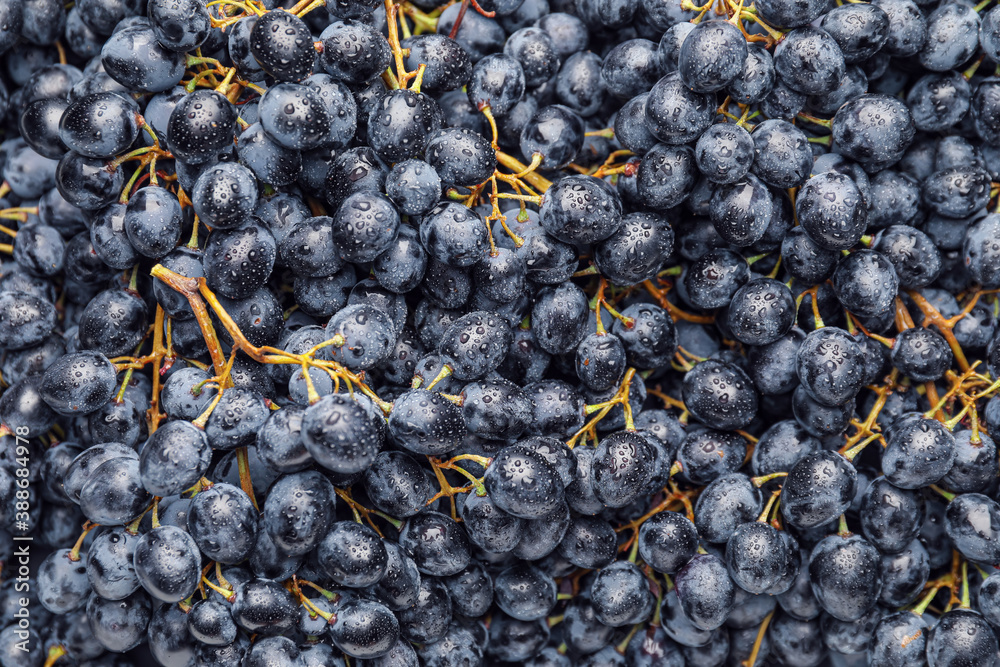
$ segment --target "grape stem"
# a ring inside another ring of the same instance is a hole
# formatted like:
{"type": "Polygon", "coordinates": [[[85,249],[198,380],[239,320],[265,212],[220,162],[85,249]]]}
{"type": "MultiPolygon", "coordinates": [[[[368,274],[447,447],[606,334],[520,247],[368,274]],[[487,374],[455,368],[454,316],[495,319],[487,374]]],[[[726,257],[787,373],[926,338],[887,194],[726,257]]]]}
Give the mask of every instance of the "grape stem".
{"type": "Polygon", "coordinates": [[[755,487],[760,488],[769,481],[783,477],[787,477],[788,473],[786,472],[774,472],[766,475],[750,478],[755,487]]]}
{"type": "Polygon", "coordinates": [[[671,284],[669,281],[657,280],[662,285],[667,285],[666,289],[658,287],[650,280],[643,281],[643,286],[658,302],[660,306],[668,311],[674,320],[683,320],[699,324],[710,324],[715,322],[714,316],[708,315],[696,315],[685,312],[667,299],[667,293],[671,284]]]}
{"type": "Polygon", "coordinates": [[[156,265],[151,270],[151,274],[182,294],[186,296],[198,322],[217,373],[221,377],[225,377],[226,361],[208,312],[209,305],[233,340],[233,352],[242,351],[259,363],[272,364],[291,364],[300,365],[305,361],[311,365],[320,367],[355,386],[387,415],[392,410],[392,404],[380,399],[364,381],[363,374],[354,374],[335,361],[313,359],[314,351],[329,345],[343,344],[343,338],[333,337],[304,354],[296,354],[269,346],[259,347],[251,344],[235,322],[222,306],[215,294],[208,288],[204,278],[189,278],[176,273],[161,265],[156,265]]]}
{"type": "Polygon", "coordinates": [[[593,430],[597,423],[603,419],[616,405],[621,404],[625,415],[625,431],[635,431],[632,419],[632,411],[629,402],[630,386],[636,372],[636,368],[628,367],[619,388],[613,397],[607,401],[585,406],[585,415],[597,413],[595,417],[588,422],[565,443],[571,449],[575,447],[580,437],[593,430]]]}
{"type": "Polygon", "coordinates": [[[67,655],[67,651],[65,647],[61,645],[54,645],[49,648],[46,657],[43,667],[51,667],[64,656],[67,655]]]}
{"type": "Polygon", "coordinates": [[[362,524],[362,519],[381,537],[385,537],[379,528],[372,520],[370,515],[374,514],[384,519],[393,525],[398,530],[403,523],[390,516],[381,512],[374,510],[370,510],[354,499],[349,489],[335,488],[335,492],[351,509],[356,521],[362,524]]]}
{"type": "MultiPolygon", "coordinates": [[[[249,498],[256,511],[261,511],[255,496],[249,465],[247,447],[243,446],[236,449],[236,455],[241,488],[249,498]]],[[[218,395],[221,396],[221,389],[218,395]]]]}
{"type": "Polygon", "coordinates": [[[80,552],[83,546],[84,541],[88,534],[95,528],[100,525],[89,521],[86,521],[83,525],[83,529],[81,534],[67,556],[70,561],[75,562],[80,561],[80,552]]]}
{"type": "Polygon", "coordinates": [[[760,649],[766,630],[774,615],[774,609],[763,619],[754,642],[752,650],[748,659],[742,662],[743,667],[753,667],[755,666],[760,649]]]}

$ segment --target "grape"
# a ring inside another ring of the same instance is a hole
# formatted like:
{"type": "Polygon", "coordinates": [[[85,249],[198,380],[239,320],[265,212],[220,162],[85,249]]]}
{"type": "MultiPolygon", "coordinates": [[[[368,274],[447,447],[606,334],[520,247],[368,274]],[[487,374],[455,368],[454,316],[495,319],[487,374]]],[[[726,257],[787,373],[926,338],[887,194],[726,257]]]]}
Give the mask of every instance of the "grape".
{"type": "Polygon", "coordinates": [[[142,587],[154,598],[167,602],[177,602],[186,598],[195,590],[200,579],[201,556],[196,543],[187,532],[179,528],[167,525],[156,528],[142,536],[136,546],[133,559],[136,575],[142,587]]]}
{"type": "Polygon", "coordinates": [[[43,375],[39,390],[46,403],[59,414],[66,415],[88,414],[97,410],[110,399],[115,390],[117,381],[114,367],[104,354],[89,352],[80,352],[63,356],[48,367],[43,375]]]}
{"type": "Polygon", "coordinates": [[[248,496],[240,489],[225,483],[221,483],[197,494],[188,511],[187,529],[203,553],[219,563],[233,564],[244,560],[256,546],[257,513],[248,496]]]}
{"type": "Polygon", "coordinates": [[[402,637],[412,642],[431,643],[440,640],[447,631],[452,619],[452,603],[451,596],[443,580],[435,578],[426,578],[421,581],[417,603],[411,608],[399,614],[400,632],[402,637]]]}
{"type": "Polygon", "coordinates": [[[51,553],[40,565],[37,576],[38,590],[38,599],[44,608],[55,614],[65,614],[80,608],[86,603],[91,587],[86,571],[86,551],[74,553],[69,549],[60,549],[51,553]]]}
{"type": "Polygon", "coordinates": [[[224,604],[209,600],[203,600],[196,603],[189,612],[187,625],[192,637],[205,644],[216,646],[224,646],[230,644],[236,639],[237,629],[228,609],[224,604]]]}
{"type": "Polygon", "coordinates": [[[336,522],[318,546],[317,557],[320,565],[337,584],[354,588],[364,588],[377,584],[385,574],[388,560],[387,552],[380,538],[371,528],[352,522],[336,522]]]}
{"type": "Polygon", "coordinates": [[[87,603],[86,612],[96,639],[107,649],[116,652],[124,652],[136,647],[143,641],[152,614],[150,599],[144,592],[139,591],[121,601],[112,601],[106,600],[93,593],[87,603]]]}
{"type": "Polygon", "coordinates": [[[247,631],[262,634],[269,637],[290,631],[298,617],[297,608],[291,593],[274,581],[265,579],[252,579],[236,586],[235,591],[235,599],[232,603],[231,613],[238,626],[247,631]]]}

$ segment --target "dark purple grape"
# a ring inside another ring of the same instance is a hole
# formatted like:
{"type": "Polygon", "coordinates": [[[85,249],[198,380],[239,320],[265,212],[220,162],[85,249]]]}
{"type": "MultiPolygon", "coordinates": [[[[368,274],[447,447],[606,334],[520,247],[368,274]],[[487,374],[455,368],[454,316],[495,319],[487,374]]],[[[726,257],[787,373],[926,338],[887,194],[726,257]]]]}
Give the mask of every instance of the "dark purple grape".
{"type": "MultiPolygon", "coordinates": [[[[189,661],[194,659],[196,641],[188,631],[187,615],[176,605],[162,605],[153,611],[148,634],[148,640],[150,652],[157,660],[164,662],[176,660],[189,661]]],[[[234,648],[239,646],[239,637],[237,641],[229,645],[234,648]]],[[[249,644],[248,640],[244,639],[245,644],[249,644]]]]}
{"type": "Polygon", "coordinates": [[[849,462],[837,453],[827,451],[813,454],[802,459],[791,468],[783,486],[781,508],[783,518],[791,525],[800,529],[808,529],[823,525],[835,519],[849,507],[855,495],[857,484],[857,472],[849,462]]]}
{"type": "Polygon", "coordinates": [[[858,187],[850,177],[840,173],[826,172],[812,177],[803,186],[796,197],[796,215],[804,230],[811,240],[821,247],[830,250],[846,250],[856,245],[867,228],[867,210],[865,200],[858,187]]]}
{"type": "Polygon", "coordinates": [[[868,487],[863,496],[859,513],[861,522],[862,531],[866,538],[882,552],[887,554],[898,553],[918,534],[924,519],[924,505],[923,498],[914,492],[898,488],[884,478],[876,478],[868,487]]]}
{"type": "Polygon", "coordinates": [[[215,292],[233,299],[247,298],[266,282],[271,273],[277,253],[274,237],[265,227],[251,222],[235,229],[214,231],[210,236],[204,253],[204,270],[206,283],[215,292]]]}
{"type": "Polygon", "coordinates": [[[875,248],[885,256],[893,265],[900,282],[900,286],[906,289],[924,288],[936,279],[941,269],[940,253],[932,240],[924,233],[911,227],[902,225],[892,225],[883,232],[875,248]]]}
{"type": "Polygon", "coordinates": [[[416,36],[404,41],[404,48],[409,48],[410,52],[406,57],[405,64],[408,70],[415,71],[420,64],[426,64],[422,85],[422,89],[432,93],[454,90],[466,84],[471,76],[472,66],[469,54],[459,43],[443,34],[426,34],[416,36]]]}
{"type": "Polygon", "coordinates": [[[192,637],[205,644],[213,646],[225,646],[230,644],[236,639],[238,630],[226,604],[212,600],[202,600],[194,603],[187,616],[187,625],[192,637]]]}
{"type": "Polygon", "coordinates": [[[384,606],[377,602],[359,599],[347,602],[338,609],[336,622],[330,627],[329,634],[336,647],[353,658],[376,658],[390,652],[397,643],[400,633],[396,617],[384,606]]]}
{"type": "Polygon", "coordinates": [[[754,474],[765,475],[775,472],[787,472],[799,461],[809,455],[816,453],[820,450],[820,442],[793,420],[778,421],[761,435],[752,455],[752,463],[754,474]]]}
{"type": "Polygon", "coordinates": [[[113,395],[117,384],[115,368],[103,354],[91,352],[81,352],[66,355],[57,360],[46,369],[38,389],[45,402],[58,414],[70,416],[92,413],[105,404],[113,395]]]}
{"type": "Polygon", "coordinates": [[[525,525],[523,520],[510,514],[499,508],[488,495],[483,496],[473,493],[466,497],[460,513],[470,541],[477,546],[492,553],[507,553],[514,549],[523,535],[525,525]]]}
{"type": "Polygon", "coordinates": [[[389,199],[383,195],[372,192],[358,192],[346,198],[333,218],[332,224],[333,240],[340,250],[342,256],[349,261],[356,262],[371,261],[388,248],[396,234],[400,224],[398,213],[389,199]]]}
{"type": "Polygon", "coordinates": [[[448,516],[432,511],[427,511],[409,519],[403,526],[399,535],[399,545],[406,554],[412,558],[421,573],[433,576],[447,576],[457,574],[469,564],[471,557],[468,540],[463,529],[448,516]]]}
{"type": "Polygon", "coordinates": [[[211,90],[199,89],[185,96],[176,106],[170,115],[167,128],[167,144],[177,160],[192,164],[199,164],[209,161],[225,148],[231,146],[236,129],[237,114],[232,104],[221,94],[211,90]]]}
{"type": "Polygon", "coordinates": [[[708,360],[697,365],[684,376],[683,395],[685,404],[693,416],[707,426],[714,429],[729,430],[743,428],[752,421],[757,411],[757,395],[749,378],[743,370],[737,366],[713,360],[708,360]]]}
{"type": "Polygon", "coordinates": [[[674,512],[661,512],[642,523],[638,535],[639,545],[638,549],[642,559],[658,572],[672,574],[682,567],[696,553],[698,537],[696,528],[684,515],[674,512]]]}
{"type": "Polygon", "coordinates": [[[487,491],[495,504],[504,511],[515,516],[528,519],[536,519],[547,515],[559,507],[563,500],[563,485],[556,471],[540,453],[525,447],[517,445],[503,449],[491,462],[484,479],[487,491]]]}
{"type": "Polygon", "coordinates": [[[48,555],[40,565],[36,577],[38,588],[38,600],[44,608],[55,614],[65,614],[80,608],[86,603],[91,587],[86,571],[87,554],[85,550],[75,554],[69,549],[59,549],[48,555]]]}
{"type": "Polygon", "coordinates": [[[125,182],[123,168],[109,169],[109,163],[102,159],[88,158],[71,151],[67,153],[59,160],[55,175],[55,184],[62,198],[68,203],[81,209],[90,210],[100,209],[118,200],[125,182]]]}
{"type": "Polygon", "coordinates": [[[823,327],[812,332],[805,337],[796,354],[796,368],[801,387],[814,401],[827,406],[839,406],[854,398],[865,384],[864,365],[864,350],[847,332],[835,327],[823,327]]]}
{"type": "Polygon", "coordinates": [[[882,554],[880,566],[884,586],[880,595],[880,604],[891,607],[900,607],[916,601],[922,592],[930,574],[930,557],[927,550],[919,540],[915,539],[897,554],[882,554]]]}
{"type": "Polygon", "coordinates": [[[147,12],[154,31],[160,44],[173,51],[187,52],[199,48],[209,40],[212,29],[209,12],[205,6],[193,0],[184,0],[180,2],[168,2],[164,0],[156,0],[148,4],[147,12]]]}
{"type": "Polygon", "coordinates": [[[695,139],[712,124],[717,104],[714,93],[696,93],[685,86],[680,74],[676,72],[666,75],[652,87],[646,102],[646,116],[650,131],[661,141],[671,144],[686,143],[695,139]]]}
{"type": "MultiPolygon", "coordinates": [[[[870,171],[879,171],[897,162],[912,141],[915,131],[911,114],[902,101],[885,95],[867,94],[847,103],[838,110],[833,119],[832,131],[834,140],[841,154],[854,160],[870,171]]],[[[890,43],[892,31],[893,14],[888,11],[890,19],[890,43]]]]}
{"type": "Polygon", "coordinates": [[[976,662],[989,661],[997,650],[997,639],[994,631],[979,613],[970,609],[959,608],[945,613],[928,633],[926,651],[929,664],[940,665],[958,665],[964,662],[976,662]]]}
{"type": "Polygon", "coordinates": [[[103,598],[110,600],[119,600],[129,596],[140,587],[133,563],[133,557],[139,536],[128,532],[125,528],[116,527],[99,534],[90,545],[86,562],[87,576],[95,592],[103,598]]]}
{"type": "Polygon", "coordinates": [[[396,163],[386,179],[386,193],[402,213],[408,215],[417,215],[429,212],[437,204],[441,194],[441,180],[436,171],[427,163],[418,159],[409,159],[396,163]]]}
{"type": "Polygon", "coordinates": [[[581,382],[591,391],[605,391],[616,388],[626,368],[625,350],[620,339],[616,336],[605,332],[587,335],[576,347],[576,373],[581,382]]]}
{"type": "Polygon", "coordinates": [[[896,422],[889,433],[888,442],[882,454],[882,468],[887,480],[896,486],[906,489],[915,489],[938,482],[951,468],[955,458],[955,439],[951,432],[935,419],[928,419],[917,416],[908,416],[896,422]]]}
{"type": "Polygon", "coordinates": [[[674,579],[679,603],[685,614],[696,627],[703,630],[713,630],[722,625],[732,608],[734,603],[735,587],[726,570],[726,566],[718,557],[711,555],[696,555],[676,574],[674,579]]]}
{"type": "Polygon", "coordinates": [[[483,381],[467,384],[461,393],[463,418],[470,432],[483,438],[496,439],[511,439],[520,436],[527,427],[531,412],[530,400],[521,388],[505,380],[483,381]]]}
{"type": "Polygon", "coordinates": [[[470,80],[467,85],[467,92],[471,105],[477,109],[489,106],[493,114],[499,117],[505,116],[520,99],[524,92],[526,82],[525,75],[520,62],[510,55],[504,54],[492,54],[481,59],[474,65],[470,80]]]}
{"type": "Polygon", "coordinates": [[[488,179],[493,173],[497,165],[495,154],[489,141],[476,132],[464,127],[452,127],[439,130],[428,138],[424,160],[436,170],[443,183],[467,187],[472,187],[488,179]]]}
{"type": "MultiPolygon", "coordinates": [[[[388,42],[376,29],[359,20],[344,20],[331,23],[320,35],[322,46],[319,56],[319,63],[331,76],[348,84],[362,84],[368,82],[380,74],[391,63],[392,55],[388,42]]],[[[303,49],[302,64],[303,68],[311,68],[314,56],[309,52],[307,63],[303,49]]],[[[309,51],[312,52],[312,38],[306,32],[302,40],[309,45],[309,51]]],[[[296,19],[300,24],[302,19],[296,19]]]]}
{"type": "Polygon", "coordinates": [[[372,422],[367,412],[356,402],[341,394],[332,394],[324,397],[307,409],[302,419],[302,440],[306,449],[316,462],[326,468],[340,474],[352,474],[364,471],[371,465],[379,451],[382,439],[381,434],[372,422]]]}
{"type": "Polygon", "coordinates": [[[981,432],[977,434],[970,430],[962,430],[953,433],[955,441],[955,458],[953,466],[941,481],[946,488],[959,493],[982,491],[997,473],[1000,466],[994,454],[996,446],[993,440],[981,432]]]}
{"type": "Polygon", "coordinates": [[[142,536],[136,546],[134,557],[135,571],[141,585],[152,597],[165,602],[178,602],[186,598],[194,592],[200,579],[201,556],[196,543],[187,532],[179,528],[167,525],[156,528],[142,536]]]}
{"type": "Polygon", "coordinates": [[[398,613],[401,636],[411,642],[424,643],[435,643],[445,635],[452,620],[452,599],[444,581],[436,578],[425,578],[421,580],[417,603],[412,607],[398,613]]]}
{"type": "Polygon", "coordinates": [[[739,473],[727,473],[710,482],[699,496],[694,509],[694,524],[697,529],[697,534],[710,543],[724,544],[729,540],[738,525],[755,520],[759,514],[762,506],[760,492],[747,476],[739,473]]]}
{"type": "Polygon", "coordinates": [[[264,637],[272,637],[290,632],[298,620],[300,607],[291,593],[274,580],[255,578],[235,586],[235,599],[232,603],[231,613],[238,626],[251,633],[264,637]]]}
{"type": "Polygon", "coordinates": [[[636,303],[626,308],[621,313],[628,323],[616,320],[611,331],[622,340],[629,364],[640,369],[652,369],[666,364],[676,352],[676,332],[674,323],[668,312],[658,306],[650,304],[636,303]]]}
{"type": "Polygon", "coordinates": [[[79,503],[83,514],[92,522],[108,526],[123,525],[131,522],[144,512],[152,498],[142,484],[138,461],[131,456],[109,459],[91,472],[81,490],[79,503]]]}
{"type": "Polygon", "coordinates": [[[269,491],[263,509],[263,526],[278,550],[287,556],[302,556],[315,548],[327,533],[334,520],[333,509],[336,497],[332,484],[322,475],[315,471],[305,471],[282,476],[269,491]]]}
{"type": "Polygon", "coordinates": [[[681,465],[685,477],[692,482],[698,484],[707,484],[728,473],[733,472],[741,466],[746,454],[747,442],[742,436],[734,433],[707,428],[702,431],[696,431],[688,434],[678,450],[677,460],[681,465]]]}
{"type": "Polygon", "coordinates": [[[997,559],[997,529],[1000,506],[994,501],[986,496],[976,493],[968,493],[956,496],[947,506],[945,526],[948,535],[953,541],[956,549],[967,558],[979,561],[991,562],[997,559]]]}
{"type": "Polygon", "coordinates": [[[887,667],[891,665],[915,663],[926,660],[926,649],[928,630],[927,622],[918,614],[908,611],[900,611],[884,617],[875,627],[869,648],[870,664],[874,667],[887,667]]]}
{"type": "Polygon", "coordinates": [[[820,605],[828,614],[842,621],[856,621],[875,605],[882,587],[881,571],[878,565],[879,551],[859,536],[830,535],[817,544],[810,557],[809,570],[813,591],[820,605]]]}
{"type": "Polygon", "coordinates": [[[277,10],[265,13],[257,19],[250,33],[249,47],[253,56],[264,70],[280,81],[301,81],[311,73],[315,57],[313,46],[313,39],[308,28],[302,19],[284,10],[277,10]]]}
{"type": "Polygon", "coordinates": [[[953,363],[953,353],[944,337],[935,330],[921,327],[913,327],[900,332],[894,341],[891,353],[892,364],[903,374],[910,377],[914,382],[928,382],[940,379],[953,363]]]}
{"type": "Polygon", "coordinates": [[[840,259],[833,273],[832,284],[837,297],[843,306],[859,317],[877,317],[889,312],[893,305],[898,287],[898,278],[890,261],[878,252],[869,250],[860,250],[840,259]]]}
{"type": "Polygon", "coordinates": [[[780,188],[796,187],[804,184],[809,177],[813,161],[806,135],[798,128],[783,120],[774,119],[766,121],[755,127],[751,137],[754,142],[755,157],[751,170],[759,179],[768,185],[780,188]]]}
{"type": "Polygon", "coordinates": [[[248,127],[237,139],[237,152],[240,163],[249,168],[259,180],[274,186],[284,186],[292,184],[303,173],[303,160],[301,152],[286,148],[269,137],[259,121],[248,127]]]}
{"type": "Polygon", "coordinates": [[[137,592],[120,601],[109,601],[95,594],[91,595],[86,607],[87,619],[96,639],[108,650],[121,653],[131,650],[143,642],[146,636],[146,631],[152,615],[150,599],[144,592],[137,592]]]}
{"type": "Polygon", "coordinates": [[[42,343],[54,329],[56,324],[56,312],[52,303],[40,297],[21,291],[5,291],[0,296],[0,347],[10,350],[26,349],[42,343]]]}
{"type": "Polygon", "coordinates": [[[166,49],[158,41],[154,30],[150,24],[133,23],[113,33],[105,42],[101,50],[101,62],[106,73],[117,82],[131,90],[146,92],[159,92],[171,89],[179,83],[185,72],[185,54],[166,49]]]}
{"type": "Polygon", "coordinates": [[[599,517],[579,516],[572,518],[569,526],[558,548],[559,555],[578,567],[593,569],[605,567],[615,561],[617,539],[613,528],[608,521],[599,517]]]}
{"type": "Polygon", "coordinates": [[[624,507],[637,500],[646,490],[653,471],[654,452],[650,444],[641,436],[633,432],[625,431],[618,431],[602,439],[596,449],[591,466],[591,476],[596,497],[608,507],[624,507]]]}
{"type": "Polygon", "coordinates": [[[190,534],[205,555],[219,563],[234,564],[243,561],[251,554],[257,543],[258,513],[250,499],[241,489],[222,482],[208,489],[204,489],[195,496],[188,511],[187,527],[190,534]]]}
{"type": "Polygon", "coordinates": [[[194,209],[200,220],[214,229],[230,229],[240,226],[254,210],[258,202],[258,188],[252,172],[242,165],[233,163],[219,163],[202,172],[195,183],[191,196],[194,209]]]}
{"type": "Polygon", "coordinates": [[[180,205],[176,196],[166,189],[155,186],[148,186],[141,189],[130,198],[127,204],[123,224],[128,240],[140,255],[156,259],[161,258],[174,249],[180,239],[182,214],[180,205]]]}
{"type": "Polygon", "coordinates": [[[131,101],[116,93],[96,93],[72,101],[65,110],[59,123],[59,137],[68,148],[87,157],[96,158],[111,158],[127,149],[137,138],[139,130],[136,120],[136,109],[131,101]]]}
{"type": "Polygon", "coordinates": [[[36,153],[48,159],[59,159],[67,152],[68,148],[59,135],[59,127],[62,116],[69,104],[65,99],[48,98],[34,101],[26,107],[19,117],[18,126],[21,136],[36,153]]]}
{"type": "Polygon", "coordinates": [[[684,83],[696,93],[711,93],[724,89],[743,73],[743,64],[747,54],[747,46],[742,34],[733,25],[721,20],[702,21],[686,35],[678,54],[678,70],[684,83]]]}
{"type": "Polygon", "coordinates": [[[452,202],[442,202],[429,211],[422,219],[419,227],[421,243],[431,257],[451,267],[462,268],[469,267],[487,258],[488,247],[488,230],[486,223],[476,211],[452,202]]]}
{"type": "Polygon", "coordinates": [[[412,607],[416,602],[419,595],[421,576],[414,562],[396,542],[386,541],[384,544],[387,555],[385,574],[372,589],[377,599],[393,610],[400,610],[412,607]]]}
{"type": "Polygon", "coordinates": [[[317,89],[308,85],[289,83],[281,83],[267,90],[260,100],[259,117],[263,128],[273,140],[288,149],[301,151],[316,148],[325,143],[332,129],[332,125],[328,109],[317,89]]]}
{"type": "Polygon", "coordinates": [[[735,583],[744,590],[753,594],[765,593],[778,583],[783,573],[782,566],[788,557],[787,547],[775,528],[764,522],[755,521],[740,524],[726,544],[725,561],[729,573],[735,583]]]}
{"type": "Polygon", "coordinates": [[[505,569],[494,577],[494,596],[498,605],[504,612],[517,619],[524,621],[530,621],[544,618],[556,604],[556,584],[552,577],[548,576],[533,565],[521,564],[505,569]]]}
{"type": "Polygon", "coordinates": [[[323,569],[337,584],[354,588],[363,588],[377,584],[385,574],[388,558],[386,549],[378,535],[371,528],[352,521],[342,521],[333,524],[330,530],[318,546],[317,559],[323,569]]]}

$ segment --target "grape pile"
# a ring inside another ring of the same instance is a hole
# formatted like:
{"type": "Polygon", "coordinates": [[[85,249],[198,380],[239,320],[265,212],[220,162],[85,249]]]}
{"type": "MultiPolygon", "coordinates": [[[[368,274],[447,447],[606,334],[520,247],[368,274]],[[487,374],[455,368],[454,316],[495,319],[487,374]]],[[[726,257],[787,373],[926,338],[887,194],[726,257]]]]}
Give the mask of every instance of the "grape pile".
{"type": "Polygon", "coordinates": [[[0,0],[0,667],[854,667],[992,667],[1000,657],[1000,413],[1000,5],[952,0],[502,0],[128,0],[0,0]]]}

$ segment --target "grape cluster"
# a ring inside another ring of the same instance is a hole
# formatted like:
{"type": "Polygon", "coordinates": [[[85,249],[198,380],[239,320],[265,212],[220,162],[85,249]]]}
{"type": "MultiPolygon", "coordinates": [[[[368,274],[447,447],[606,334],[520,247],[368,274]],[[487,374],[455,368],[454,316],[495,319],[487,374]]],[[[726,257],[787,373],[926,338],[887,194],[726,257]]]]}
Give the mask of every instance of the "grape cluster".
{"type": "Polygon", "coordinates": [[[0,667],[767,667],[988,667],[1000,661],[1000,427],[1000,5],[939,0],[492,0],[77,0],[0,0],[0,667]],[[27,575],[17,548],[32,545],[27,575]]]}

